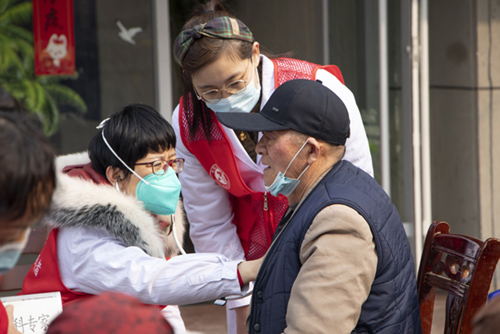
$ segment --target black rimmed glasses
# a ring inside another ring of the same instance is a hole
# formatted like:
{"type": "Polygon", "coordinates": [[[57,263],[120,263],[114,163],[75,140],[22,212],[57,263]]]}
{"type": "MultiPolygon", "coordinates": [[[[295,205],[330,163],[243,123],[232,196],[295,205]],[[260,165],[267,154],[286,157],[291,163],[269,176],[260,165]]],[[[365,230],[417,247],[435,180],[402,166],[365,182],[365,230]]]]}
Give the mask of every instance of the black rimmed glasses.
{"type": "Polygon", "coordinates": [[[172,168],[175,172],[177,174],[178,174],[183,171],[184,163],[184,159],[182,158],[175,158],[177,159],[169,160],[170,161],[160,160],[153,161],[151,162],[137,163],[134,165],[143,165],[147,167],[151,167],[152,169],[153,174],[158,175],[162,175],[166,173],[168,166],[172,168]]]}
{"type": "MultiPolygon", "coordinates": [[[[222,99],[223,92],[226,92],[229,96],[243,92],[248,86],[249,79],[245,80],[240,79],[230,83],[221,89],[211,89],[201,93],[199,95],[195,88],[194,90],[198,99],[210,104],[211,103],[216,103],[222,99]]],[[[247,66],[245,73],[248,71],[248,64],[247,66]]],[[[253,65],[253,58],[251,62],[253,65]]]]}

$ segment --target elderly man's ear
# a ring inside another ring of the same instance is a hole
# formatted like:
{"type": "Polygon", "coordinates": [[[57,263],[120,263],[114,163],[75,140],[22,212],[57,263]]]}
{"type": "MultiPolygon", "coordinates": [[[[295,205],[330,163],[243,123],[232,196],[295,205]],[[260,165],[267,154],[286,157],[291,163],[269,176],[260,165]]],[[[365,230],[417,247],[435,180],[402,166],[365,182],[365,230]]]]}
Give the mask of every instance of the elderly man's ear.
{"type": "Polygon", "coordinates": [[[308,155],[307,162],[310,166],[312,164],[319,159],[322,146],[315,138],[309,138],[308,141],[307,150],[308,148],[308,155]]]}

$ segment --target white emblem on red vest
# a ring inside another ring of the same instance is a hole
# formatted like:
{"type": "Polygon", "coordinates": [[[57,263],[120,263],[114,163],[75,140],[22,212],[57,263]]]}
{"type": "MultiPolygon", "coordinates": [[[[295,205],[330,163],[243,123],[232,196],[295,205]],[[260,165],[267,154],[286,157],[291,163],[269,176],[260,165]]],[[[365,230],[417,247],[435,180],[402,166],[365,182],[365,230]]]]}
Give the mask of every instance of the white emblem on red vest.
{"type": "Polygon", "coordinates": [[[33,270],[35,277],[37,276],[40,269],[41,269],[42,263],[39,255],[38,257],[35,263],[34,262],[33,270]]]}
{"type": "Polygon", "coordinates": [[[210,172],[210,176],[221,186],[225,189],[229,189],[230,187],[230,183],[229,179],[222,169],[216,164],[215,164],[211,167],[210,172]]]}

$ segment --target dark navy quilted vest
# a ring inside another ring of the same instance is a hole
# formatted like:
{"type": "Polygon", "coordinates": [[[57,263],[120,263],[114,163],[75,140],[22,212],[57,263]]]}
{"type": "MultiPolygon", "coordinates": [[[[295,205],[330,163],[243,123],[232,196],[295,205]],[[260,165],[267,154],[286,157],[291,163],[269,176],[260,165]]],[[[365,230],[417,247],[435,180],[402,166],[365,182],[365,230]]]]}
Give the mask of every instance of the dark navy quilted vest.
{"type": "Polygon", "coordinates": [[[344,204],[356,210],[369,224],[374,237],[378,259],[376,275],[368,298],[363,305],[358,323],[352,333],[421,333],[420,317],[413,258],[407,238],[398,212],[385,192],[373,178],[347,161],[340,161],[335,165],[310,193],[274,242],[264,261],[254,287],[249,328],[251,333],[282,333],[286,325],[286,314],[291,288],[301,267],[299,256],[302,241],[315,216],[324,208],[333,204],[344,204]]]}

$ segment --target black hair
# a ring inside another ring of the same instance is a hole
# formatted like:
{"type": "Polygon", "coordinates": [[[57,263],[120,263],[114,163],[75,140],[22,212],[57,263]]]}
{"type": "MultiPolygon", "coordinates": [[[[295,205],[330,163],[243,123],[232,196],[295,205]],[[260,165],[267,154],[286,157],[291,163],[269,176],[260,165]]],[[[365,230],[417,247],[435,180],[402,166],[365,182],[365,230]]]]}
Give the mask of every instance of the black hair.
{"type": "Polygon", "coordinates": [[[43,133],[41,121],[33,115],[16,109],[10,112],[0,111],[0,219],[3,228],[7,225],[26,228],[36,222],[23,220],[27,226],[17,226],[17,220],[23,218],[34,220],[41,216],[49,208],[56,185],[55,166],[55,151],[52,145],[43,133]],[[10,223],[15,223],[15,226],[10,223]]]}
{"type": "Polygon", "coordinates": [[[88,151],[92,166],[99,174],[106,178],[106,170],[108,166],[117,167],[128,177],[130,172],[113,154],[105,143],[102,137],[102,131],[109,144],[120,158],[132,169],[137,161],[143,158],[152,151],[160,153],[171,148],[175,148],[176,143],[176,139],[174,131],[171,125],[156,110],[149,106],[144,104],[131,104],[124,107],[122,110],[115,113],[105,122],[104,126],[93,138],[88,147],[88,151]]]}

